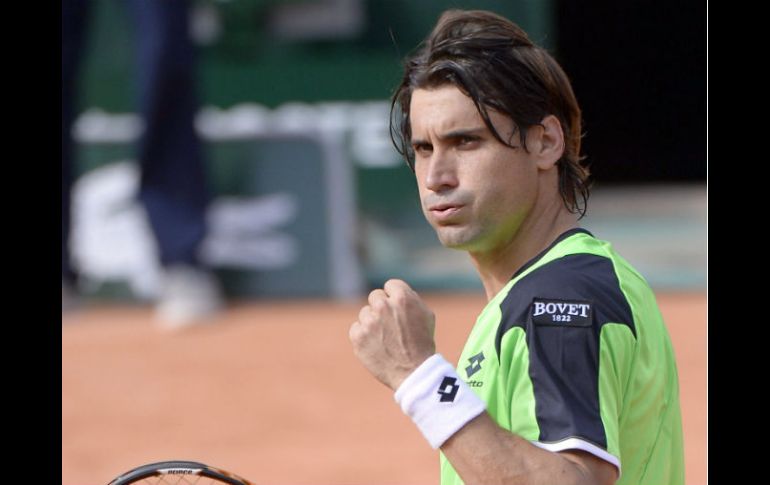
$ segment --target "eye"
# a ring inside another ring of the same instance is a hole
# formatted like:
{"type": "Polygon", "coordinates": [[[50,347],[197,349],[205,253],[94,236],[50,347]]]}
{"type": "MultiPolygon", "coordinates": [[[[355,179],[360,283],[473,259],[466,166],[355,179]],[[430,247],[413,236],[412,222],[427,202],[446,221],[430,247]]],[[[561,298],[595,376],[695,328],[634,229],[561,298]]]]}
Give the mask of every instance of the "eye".
{"type": "Polygon", "coordinates": [[[417,144],[413,144],[413,149],[416,155],[423,157],[429,156],[433,148],[431,144],[425,143],[419,143],[417,144]]]}
{"type": "Polygon", "coordinates": [[[473,148],[477,145],[480,140],[480,138],[476,136],[468,136],[464,135],[460,136],[456,139],[456,145],[460,148],[473,148]]]}

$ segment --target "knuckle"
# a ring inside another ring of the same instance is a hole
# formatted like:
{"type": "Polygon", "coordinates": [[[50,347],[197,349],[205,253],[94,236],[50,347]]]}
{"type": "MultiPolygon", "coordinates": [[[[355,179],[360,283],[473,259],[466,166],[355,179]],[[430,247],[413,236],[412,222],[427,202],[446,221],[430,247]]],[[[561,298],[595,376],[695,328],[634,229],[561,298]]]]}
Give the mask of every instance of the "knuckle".
{"type": "Polygon", "coordinates": [[[369,306],[365,306],[361,308],[359,312],[358,317],[359,322],[363,322],[368,316],[370,307],[369,306]]]}
{"type": "Polygon", "coordinates": [[[391,297],[394,304],[398,306],[399,307],[405,307],[408,303],[408,299],[404,293],[402,292],[394,292],[391,297]]]}
{"type": "Polygon", "coordinates": [[[382,299],[377,299],[370,304],[370,309],[375,312],[379,314],[386,310],[388,305],[386,301],[382,299]]]}
{"type": "Polygon", "coordinates": [[[350,328],[348,332],[349,339],[353,344],[357,346],[361,346],[367,339],[371,332],[370,327],[364,322],[356,321],[350,328]]]}
{"type": "Polygon", "coordinates": [[[370,305],[384,300],[388,297],[383,289],[375,289],[369,293],[368,297],[368,301],[370,305]]]}
{"type": "Polygon", "coordinates": [[[360,337],[361,333],[360,326],[358,322],[354,322],[349,329],[348,335],[349,339],[352,343],[356,344],[360,341],[360,337]]]}
{"type": "Polygon", "coordinates": [[[402,288],[400,288],[394,292],[392,296],[393,300],[401,306],[411,306],[414,300],[413,296],[402,288]]]}
{"type": "Polygon", "coordinates": [[[393,278],[388,280],[387,280],[384,286],[387,290],[395,290],[402,289],[405,283],[402,280],[393,278]]]}

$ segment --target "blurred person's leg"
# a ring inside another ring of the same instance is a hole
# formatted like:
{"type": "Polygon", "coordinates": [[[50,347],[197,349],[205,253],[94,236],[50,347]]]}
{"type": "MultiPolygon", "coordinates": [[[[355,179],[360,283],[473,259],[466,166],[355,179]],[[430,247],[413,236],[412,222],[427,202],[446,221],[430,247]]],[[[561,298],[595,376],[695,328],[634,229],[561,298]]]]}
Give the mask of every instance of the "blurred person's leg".
{"type": "Polygon", "coordinates": [[[135,29],[139,99],[139,109],[145,125],[138,149],[141,168],[140,199],[144,206],[157,241],[165,278],[159,307],[160,317],[182,323],[217,311],[221,303],[217,281],[201,265],[198,258],[199,247],[206,233],[205,214],[209,196],[200,140],[195,131],[194,120],[197,109],[195,52],[189,33],[189,5],[188,1],[128,0],[135,29]]]}
{"type": "Polygon", "coordinates": [[[61,34],[62,64],[61,68],[62,84],[62,137],[61,148],[62,170],[62,230],[61,234],[62,258],[62,309],[69,307],[74,296],[77,274],[71,263],[70,241],[71,217],[71,191],[75,176],[75,160],[74,145],[71,133],[76,107],[78,71],[83,54],[83,50],[90,10],[90,0],[62,0],[61,34]]]}
{"type": "Polygon", "coordinates": [[[195,74],[193,47],[188,36],[188,3],[184,1],[130,0],[137,40],[139,109],[146,126],[138,146],[141,169],[141,199],[146,208],[159,245],[161,263],[165,266],[176,264],[197,264],[196,251],[205,234],[205,212],[208,196],[201,151],[201,143],[194,129],[194,117],[197,106],[194,92],[195,74]]]}

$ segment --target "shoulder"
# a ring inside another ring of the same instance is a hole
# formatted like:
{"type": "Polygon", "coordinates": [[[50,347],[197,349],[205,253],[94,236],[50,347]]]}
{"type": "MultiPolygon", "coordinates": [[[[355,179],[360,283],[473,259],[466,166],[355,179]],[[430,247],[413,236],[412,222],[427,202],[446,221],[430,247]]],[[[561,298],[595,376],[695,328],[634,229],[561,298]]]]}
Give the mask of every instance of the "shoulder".
{"type": "Polygon", "coordinates": [[[501,321],[497,336],[498,346],[503,334],[514,327],[521,327],[526,331],[533,322],[570,326],[592,326],[598,334],[605,323],[618,323],[626,325],[635,333],[633,314],[626,295],[617,275],[616,262],[612,257],[593,253],[574,253],[561,256],[531,270],[513,284],[500,304],[501,321]]]}

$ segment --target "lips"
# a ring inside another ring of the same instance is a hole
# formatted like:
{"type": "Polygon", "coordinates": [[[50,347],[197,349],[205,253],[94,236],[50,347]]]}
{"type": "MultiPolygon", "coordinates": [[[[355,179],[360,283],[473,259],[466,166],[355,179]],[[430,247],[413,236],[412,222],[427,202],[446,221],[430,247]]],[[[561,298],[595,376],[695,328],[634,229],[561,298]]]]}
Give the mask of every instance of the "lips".
{"type": "Polygon", "coordinates": [[[437,222],[449,222],[461,211],[464,206],[460,204],[446,203],[441,203],[429,207],[429,212],[437,222]]]}

